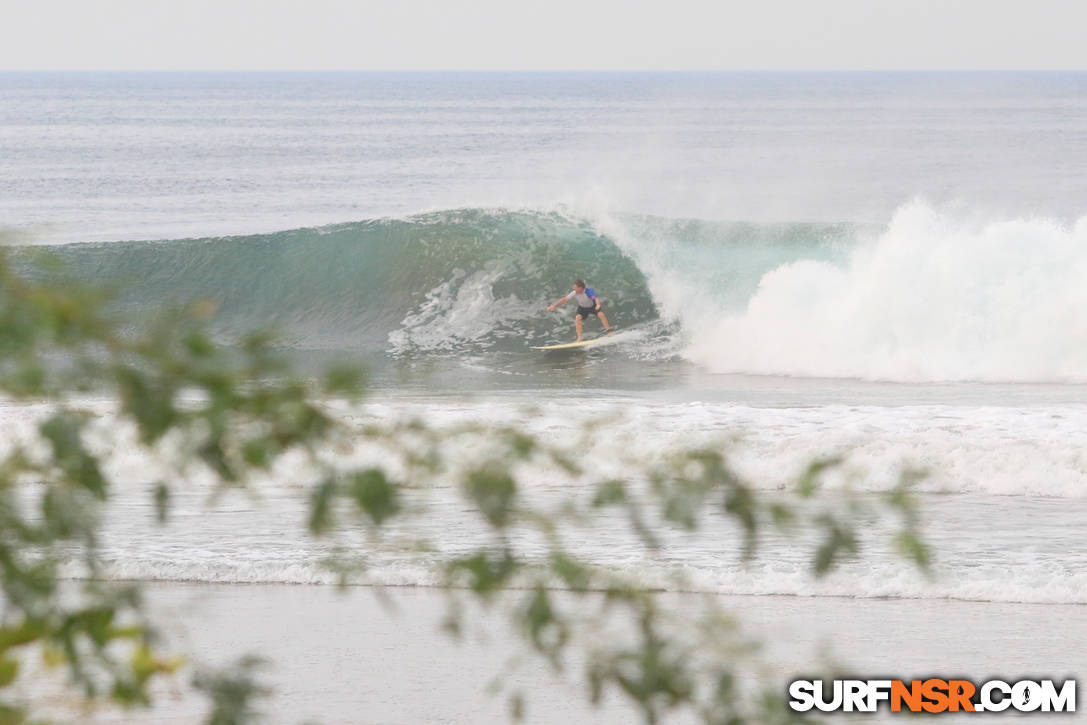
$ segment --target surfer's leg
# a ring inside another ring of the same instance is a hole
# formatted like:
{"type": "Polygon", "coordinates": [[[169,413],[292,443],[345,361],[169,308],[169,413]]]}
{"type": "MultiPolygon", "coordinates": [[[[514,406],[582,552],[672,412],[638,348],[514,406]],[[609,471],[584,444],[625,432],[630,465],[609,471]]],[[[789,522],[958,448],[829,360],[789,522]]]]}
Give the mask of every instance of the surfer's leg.
{"type": "Polygon", "coordinates": [[[578,313],[575,317],[575,324],[578,342],[582,341],[582,315],[578,313]]]}
{"type": "Polygon", "coordinates": [[[605,315],[602,310],[597,313],[597,316],[601,322],[606,332],[612,331],[605,315]]]}

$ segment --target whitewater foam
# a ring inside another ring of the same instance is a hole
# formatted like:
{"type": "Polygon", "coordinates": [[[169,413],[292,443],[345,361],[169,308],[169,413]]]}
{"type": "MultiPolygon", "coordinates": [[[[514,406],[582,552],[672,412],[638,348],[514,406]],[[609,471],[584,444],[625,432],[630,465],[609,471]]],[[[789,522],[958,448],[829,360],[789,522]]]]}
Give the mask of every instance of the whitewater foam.
{"type": "MultiPolygon", "coordinates": [[[[505,400],[381,400],[357,410],[332,406],[350,425],[423,419],[438,429],[515,424],[576,455],[586,468],[586,476],[572,479],[536,465],[518,468],[524,496],[544,507],[591,494],[592,480],[639,477],[642,467],[664,462],[675,448],[714,447],[726,453],[734,470],[766,496],[790,487],[812,459],[840,454],[846,463],[823,478],[827,497],[847,488],[874,505],[879,493],[895,488],[903,471],[922,469],[928,474],[917,485],[923,531],[936,556],[935,578],[911,571],[889,546],[893,520],[866,521],[863,528],[864,556],[827,580],[812,579],[809,556],[818,542],[818,531],[801,526],[793,535],[769,534],[754,564],[743,561],[734,527],[710,511],[698,536],[661,526],[664,556],[650,555],[628,531],[620,512],[604,513],[592,525],[574,526],[562,536],[573,552],[595,565],[620,572],[647,587],[738,594],[785,594],[822,596],[948,598],[1022,602],[1081,603],[1087,588],[1080,538],[1087,497],[1087,460],[1079,440],[1087,422],[1087,405],[1026,408],[955,406],[834,406],[771,408],[697,402],[655,402],[637,398],[589,399],[584,397],[534,404],[505,400]],[[598,435],[582,439],[578,427],[596,422],[598,435]]],[[[485,533],[464,507],[451,474],[409,494],[426,504],[411,531],[388,530],[389,548],[378,547],[346,517],[343,534],[332,541],[306,535],[306,510],[315,478],[302,457],[282,461],[269,476],[253,482],[255,497],[235,491],[209,506],[212,482],[194,474],[176,485],[169,525],[157,527],[151,484],[159,475],[158,462],[125,447],[133,433],[114,423],[109,401],[92,401],[83,406],[101,416],[90,446],[103,447],[106,431],[121,438],[105,469],[116,480],[101,545],[107,575],[115,578],[223,582],[330,583],[339,577],[323,564],[336,547],[365,556],[366,568],[358,583],[429,586],[441,582],[442,556],[463,554],[486,542],[485,533]],[[430,555],[392,544],[407,535],[431,540],[430,555]]],[[[0,426],[5,438],[32,438],[29,429],[49,411],[46,405],[0,407],[0,426]]],[[[444,450],[448,471],[463,470],[488,455],[487,437],[474,442],[452,438],[444,450]]],[[[386,450],[360,442],[358,450],[336,454],[356,465],[392,465],[386,450]]],[[[516,534],[516,545],[530,557],[544,555],[541,541],[516,534]]],[[[71,577],[83,573],[78,555],[63,570],[71,577]]]]}
{"type": "Polygon", "coordinates": [[[690,344],[686,356],[713,371],[905,381],[1018,381],[1087,382],[1087,276],[1087,219],[1069,227],[1047,220],[974,221],[948,216],[919,201],[900,209],[882,235],[854,249],[844,264],[805,259],[784,264],[765,274],[742,311],[726,311],[690,344]]]}

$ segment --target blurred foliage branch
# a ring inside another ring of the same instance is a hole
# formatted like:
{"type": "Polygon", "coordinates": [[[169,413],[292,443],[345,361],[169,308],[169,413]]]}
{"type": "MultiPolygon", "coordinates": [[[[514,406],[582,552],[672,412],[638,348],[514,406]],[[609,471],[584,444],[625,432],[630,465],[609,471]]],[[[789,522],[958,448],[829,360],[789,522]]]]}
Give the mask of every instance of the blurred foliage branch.
{"type": "MultiPolygon", "coordinates": [[[[225,346],[214,339],[208,324],[216,309],[210,300],[158,314],[145,324],[124,327],[110,314],[108,293],[66,277],[63,269],[44,257],[28,267],[25,250],[0,253],[0,395],[44,408],[33,435],[12,431],[0,448],[0,699],[0,724],[25,722],[34,704],[9,697],[31,650],[46,665],[66,668],[68,680],[87,700],[151,706],[154,681],[175,674],[183,661],[165,653],[136,586],[109,581],[98,552],[101,513],[115,487],[108,462],[119,446],[137,450],[160,476],[151,493],[158,521],[168,521],[175,490],[198,478],[212,481],[216,490],[235,487],[256,491],[286,456],[303,457],[310,473],[308,523],[311,535],[341,541],[329,566],[349,582],[368,554],[388,545],[441,552],[440,542],[422,540],[412,523],[425,514],[428,491],[443,488],[459,497],[466,523],[482,534],[479,545],[444,555],[443,580],[450,598],[445,626],[454,636],[470,625],[476,608],[503,604],[529,648],[559,672],[579,660],[593,702],[614,691],[631,701],[650,724],[684,709],[706,723],[776,722],[790,719],[781,693],[752,690],[741,676],[752,647],[714,597],[702,597],[696,611],[672,612],[647,586],[616,570],[595,566],[565,543],[575,531],[619,526],[636,542],[646,560],[661,562],[675,537],[712,528],[722,553],[754,558],[765,536],[813,526],[819,535],[811,560],[813,574],[822,575],[862,549],[861,523],[887,513],[898,519],[893,546],[922,568],[930,564],[911,491],[912,472],[892,492],[875,498],[823,493],[822,479],[843,464],[834,458],[813,462],[786,493],[758,491],[734,471],[722,449],[699,447],[647,461],[631,451],[630,461],[599,481],[579,461],[578,446],[558,446],[515,425],[468,424],[436,428],[418,420],[374,420],[359,412],[365,379],[353,365],[333,365],[318,376],[300,376],[275,352],[273,336],[257,332],[225,346]],[[544,496],[525,483],[543,477],[570,492],[544,496]],[[106,423],[87,409],[87,395],[111,401],[106,423]]],[[[211,698],[210,723],[253,722],[257,714],[251,703],[266,692],[253,678],[258,661],[245,658],[234,671],[200,674],[193,684],[211,698]]],[[[579,447],[609,434],[605,421],[585,427],[579,447]]],[[[524,697],[515,691],[509,700],[514,718],[523,715],[524,697]]]]}

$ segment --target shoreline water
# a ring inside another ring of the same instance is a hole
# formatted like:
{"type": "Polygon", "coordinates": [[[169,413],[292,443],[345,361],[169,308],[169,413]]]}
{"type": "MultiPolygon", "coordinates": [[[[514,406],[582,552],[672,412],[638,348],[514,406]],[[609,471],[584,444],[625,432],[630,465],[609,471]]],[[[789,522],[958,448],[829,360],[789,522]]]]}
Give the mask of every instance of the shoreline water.
{"type": "MultiPolygon", "coordinates": [[[[572,678],[556,678],[543,663],[533,661],[509,672],[503,665],[520,650],[507,626],[492,620],[485,634],[475,632],[459,645],[439,630],[445,599],[440,589],[400,588],[388,595],[394,611],[371,592],[311,586],[152,583],[144,586],[152,612],[159,615],[170,643],[192,653],[194,664],[225,664],[227,657],[246,652],[265,654],[272,665],[264,674],[276,693],[263,707],[273,724],[303,722],[307,717],[327,725],[413,725],[421,723],[477,724],[510,722],[506,700],[487,693],[487,684],[506,671],[507,690],[524,689],[528,706],[526,722],[551,725],[599,723],[629,725],[634,713],[616,697],[608,697],[602,710],[589,706],[575,667],[572,678]]],[[[746,632],[764,641],[768,669],[758,676],[769,678],[803,677],[833,663],[865,675],[923,676],[968,674],[972,679],[1027,676],[1072,677],[1087,666],[1087,628],[1071,627],[1066,606],[1055,616],[1051,605],[926,601],[862,600],[767,596],[715,596],[715,600],[736,616],[746,632]]],[[[100,713],[86,723],[190,723],[202,712],[200,699],[165,695],[160,709],[129,714],[100,713]]],[[[875,717],[854,715],[840,718],[849,722],[896,722],[902,719],[883,713],[875,717]]],[[[658,595],[669,606],[682,608],[697,598],[671,593],[658,595]]],[[[945,715],[942,720],[967,722],[966,716],[945,715]]],[[[1045,716],[1036,714],[1015,721],[1043,721],[1045,716]]],[[[1085,605],[1071,605],[1086,614],[1085,605]]]]}

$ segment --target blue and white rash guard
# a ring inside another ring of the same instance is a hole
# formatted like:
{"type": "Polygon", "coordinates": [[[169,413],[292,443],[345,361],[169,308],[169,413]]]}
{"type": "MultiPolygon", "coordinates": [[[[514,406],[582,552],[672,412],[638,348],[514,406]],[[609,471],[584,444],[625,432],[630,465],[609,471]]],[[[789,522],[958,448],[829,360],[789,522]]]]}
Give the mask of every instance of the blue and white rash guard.
{"type": "Polygon", "coordinates": [[[583,292],[579,293],[575,288],[564,300],[574,300],[579,307],[595,307],[597,299],[597,295],[593,289],[587,287],[583,292]]]}

